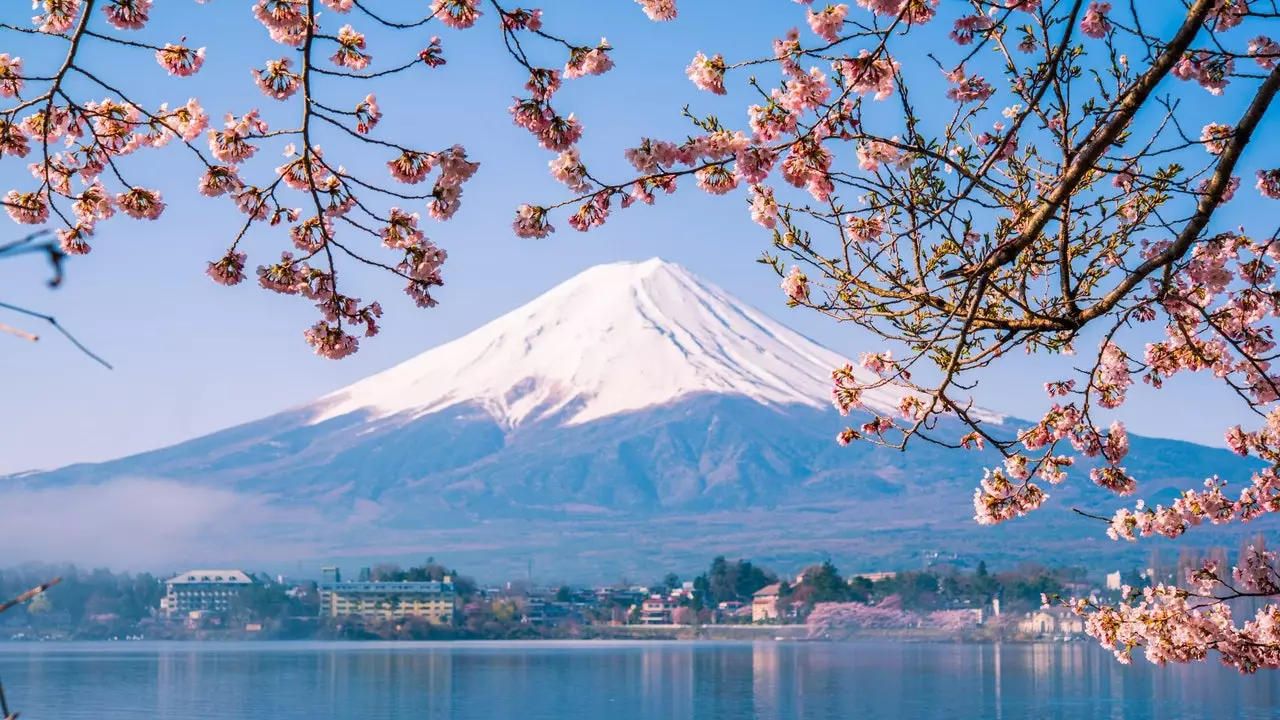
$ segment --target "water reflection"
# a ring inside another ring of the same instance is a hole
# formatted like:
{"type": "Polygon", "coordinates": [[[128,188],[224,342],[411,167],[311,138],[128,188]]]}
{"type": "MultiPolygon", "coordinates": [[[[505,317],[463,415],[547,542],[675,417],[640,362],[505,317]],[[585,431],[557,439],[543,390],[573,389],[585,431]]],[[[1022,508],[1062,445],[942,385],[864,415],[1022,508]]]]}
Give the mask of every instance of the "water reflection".
{"type": "Polygon", "coordinates": [[[1246,679],[1217,666],[1154,668],[1141,662],[1127,669],[1090,644],[984,645],[772,643],[744,644],[587,643],[566,645],[544,644],[336,645],[299,644],[257,645],[0,646],[0,672],[12,701],[30,720],[118,720],[147,717],[199,720],[231,717],[320,720],[324,718],[490,720],[513,718],[644,720],[682,719],[769,720],[846,717],[891,718],[1113,718],[1161,720],[1196,718],[1268,718],[1276,716],[1277,680],[1270,673],[1246,679]]]}

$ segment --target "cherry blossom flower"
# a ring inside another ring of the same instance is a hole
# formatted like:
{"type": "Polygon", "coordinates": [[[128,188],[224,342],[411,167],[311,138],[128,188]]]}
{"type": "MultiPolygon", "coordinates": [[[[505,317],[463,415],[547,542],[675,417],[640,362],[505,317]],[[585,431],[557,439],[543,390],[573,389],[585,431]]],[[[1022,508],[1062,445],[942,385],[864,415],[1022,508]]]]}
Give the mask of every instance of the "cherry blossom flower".
{"type": "Polygon", "coordinates": [[[1080,22],[1080,29],[1086,36],[1097,39],[1106,37],[1110,31],[1112,27],[1107,15],[1111,10],[1111,4],[1107,2],[1090,2],[1089,6],[1080,22]]]}
{"type": "Polygon", "coordinates": [[[1224,32],[1239,26],[1249,11],[1248,0],[1218,0],[1210,13],[1207,24],[1214,30],[1218,32],[1224,32]]]}
{"type": "Polygon", "coordinates": [[[205,47],[193,50],[184,46],[168,44],[156,52],[156,57],[159,64],[171,74],[181,77],[191,76],[200,70],[204,62],[205,56],[205,47]]]}
{"type": "Polygon", "coordinates": [[[368,66],[372,58],[366,51],[366,40],[364,35],[354,30],[352,26],[348,24],[340,29],[336,38],[338,48],[330,59],[335,65],[353,70],[363,70],[368,66]]]}
{"type": "Polygon", "coordinates": [[[613,68],[613,62],[607,52],[612,49],[608,44],[603,38],[596,48],[572,48],[570,58],[566,64],[563,73],[565,79],[574,79],[590,75],[601,75],[613,68]]]}
{"type": "Polygon", "coordinates": [[[454,29],[466,29],[473,26],[482,13],[479,9],[479,0],[433,0],[431,7],[433,15],[445,24],[454,29]]]}
{"type": "Polygon", "coordinates": [[[210,262],[206,271],[207,275],[215,282],[222,285],[230,286],[240,284],[244,279],[244,269],[246,258],[246,254],[232,250],[228,252],[225,256],[216,262],[210,262]]]}
{"type": "Polygon", "coordinates": [[[559,181],[563,183],[574,193],[584,194],[591,190],[591,184],[585,177],[586,170],[580,159],[579,153],[576,148],[571,148],[561,153],[555,160],[549,163],[552,175],[559,181]]]}
{"type": "Polygon", "coordinates": [[[1261,170],[1257,171],[1257,182],[1256,187],[1263,196],[1270,199],[1276,199],[1280,200],[1280,168],[1268,170],[1261,170]]]}
{"type": "Polygon", "coordinates": [[[1200,140],[1205,144],[1205,148],[1210,154],[1217,155],[1221,155],[1232,136],[1234,131],[1232,127],[1216,123],[1210,123],[1203,128],[1200,140]]]}
{"type": "Polygon", "coordinates": [[[286,100],[296,93],[301,85],[301,76],[295,73],[290,72],[291,62],[288,58],[281,58],[277,60],[267,60],[265,69],[253,69],[255,83],[264,94],[276,100],[286,100]]]}
{"type": "Polygon", "coordinates": [[[116,204],[125,214],[137,219],[146,219],[155,220],[160,216],[165,208],[165,204],[159,191],[150,190],[138,187],[134,187],[116,196],[116,204]]]}
{"type": "Polygon", "coordinates": [[[422,182],[435,166],[436,156],[429,153],[424,153],[406,150],[396,159],[387,163],[392,176],[398,181],[407,184],[416,184],[422,182]]]}
{"type": "Polygon", "coordinates": [[[544,208],[525,204],[518,207],[516,219],[513,224],[513,229],[517,237],[542,239],[554,232],[554,227],[547,222],[547,214],[544,208]]]}
{"type": "Polygon", "coordinates": [[[1267,70],[1273,69],[1280,60],[1280,44],[1265,36],[1257,36],[1248,42],[1248,55],[1255,58],[1258,65],[1267,70]]]}
{"type": "Polygon", "coordinates": [[[828,41],[834,43],[839,39],[849,8],[845,3],[836,5],[829,5],[824,9],[818,12],[811,10],[807,11],[808,24],[814,33],[828,41]]]}
{"type": "Polygon", "coordinates": [[[635,0],[642,5],[643,12],[652,20],[657,21],[667,21],[674,20],[677,16],[677,11],[675,0],[635,0]]]}
{"type": "Polygon", "coordinates": [[[966,75],[962,65],[955,70],[946,74],[949,81],[956,86],[947,90],[946,97],[961,103],[977,101],[984,101],[994,95],[994,88],[980,76],[966,75]]]}
{"type": "Polygon", "coordinates": [[[142,29],[149,18],[149,13],[153,0],[109,0],[103,9],[109,23],[121,29],[130,30],[142,29]]]}
{"type": "Polygon", "coordinates": [[[725,65],[722,56],[718,54],[708,59],[702,52],[698,52],[686,71],[695,86],[702,90],[716,94],[723,95],[727,92],[724,86],[725,65]]]}
{"type": "Polygon", "coordinates": [[[356,131],[361,134],[367,134],[374,129],[382,117],[382,113],[378,105],[374,94],[369,94],[362,102],[358,104],[354,112],[357,122],[356,131]]]}
{"type": "Polygon", "coordinates": [[[81,0],[36,0],[32,7],[42,11],[33,18],[33,22],[40,32],[57,34],[66,32],[73,27],[80,13],[81,7],[81,0]]]}
{"type": "Polygon", "coordinates": [[[15,190],[9,190],[4,197],[4,201],[6,212],[15,223],[33,225],[43,223],[49,217],[49,207],[47,195],[42,193],[22,192],[15,190]]]}
{"type": "Polygon", "coordinates": [[[12,57],[7,53],[0,53],[0,97],[8,98],[15,97],[21,92],[24,82],[22,75],[23,60],[19,57],[12,57]]]}
{"type": "Polygon", "coordinates": [[[808,280],[798,266],[792,266],[788,274],[784,279],[781,285],[784,292],[791,302],[796,303],[808,302],[809,292],[808,280]]]}
{"type": "Polygon", "coordinates": [[[753,185],[750,192],[752,220],[769,230],[776,228],[778,219],[779,207],[774,197],[774,191],[770,186],[753,185]]]}

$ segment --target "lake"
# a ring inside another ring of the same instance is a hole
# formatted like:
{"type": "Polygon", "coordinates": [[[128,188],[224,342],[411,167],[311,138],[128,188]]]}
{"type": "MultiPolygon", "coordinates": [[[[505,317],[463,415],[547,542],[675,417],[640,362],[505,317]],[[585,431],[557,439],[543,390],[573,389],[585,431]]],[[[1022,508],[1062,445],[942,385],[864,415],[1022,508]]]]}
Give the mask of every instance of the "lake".
{"type": "Polygon", "coordinates": [[[0,677],[11,705],[26,720],[123,720],[163,718],[225,720],[401,720],[577,720],[757,720],[897,718],[1111,719],[1273,718],[1280,712],[1280,681],[1274,673],[1244,678],[1215,664],[1187,667],[1120,666],[1107,653],[1088,643],[1049,645],[962,645],[875,643],[778,643],[736,644],[637,642],[519,643],[326,644],[322,643],[216,643],[0,644],[0,677]]]}

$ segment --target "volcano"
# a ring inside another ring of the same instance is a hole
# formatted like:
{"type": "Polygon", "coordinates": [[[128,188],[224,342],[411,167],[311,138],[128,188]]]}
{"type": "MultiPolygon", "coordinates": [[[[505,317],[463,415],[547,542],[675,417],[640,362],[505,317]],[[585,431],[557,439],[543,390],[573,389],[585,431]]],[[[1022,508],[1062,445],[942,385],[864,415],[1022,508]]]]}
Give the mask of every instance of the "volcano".
{"type": "MultiPolygon", "coordinates": [[[[475,331],[300,407],[157,451],[7,479],[7,488],[64,488],[130,479],[161,480],[238,493],[258,507],[278,508],[283,519],[237,526],[235,547],[211,539],[202,560],[228,562],[399,560],[434,555],[482,574],[521,571],[532,561],[563,579],[592,579],[694,569],[718,554],[792,565],[832,556],[850,570],[894,566],[938,553],[1014,559],[1083,559],[1118,550],[1094,524],[1069,515],[1070,504],[1099,498],[1083,476],[1053,489],[1044,521],[981,529],[972,522],[972,487],[996,458],[919,443],[902,453],[859,443],[841,449],[833,439],[848,423],[830,406],[831,372],[848,361],[674,263],[655,259],[593,267],[475,331]],[[288,558],[271,553],[298,538],[288,558]]],[[[1142,481],[1150,501],[1196,484],[1212,473],[1248,472],[1248,464],[1225,451],[1174,441],[1133,438],[1129,470],[1142,481]]],[[[884,387],[862,397],[872,410],[895,412],[904,391],[884,387]]],[[[1026,424],[985,409],[970,414],[1011,432],[1026,424]]]]}

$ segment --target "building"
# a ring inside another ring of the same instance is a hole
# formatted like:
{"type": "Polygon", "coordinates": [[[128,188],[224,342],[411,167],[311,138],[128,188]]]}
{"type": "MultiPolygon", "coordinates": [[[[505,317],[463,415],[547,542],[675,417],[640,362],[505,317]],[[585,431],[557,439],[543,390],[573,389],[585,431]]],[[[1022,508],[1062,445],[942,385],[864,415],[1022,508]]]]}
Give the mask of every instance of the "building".
{"type": "Polygon", "coordinates": [[[752,622],[758,622],[775,621],[779,618],[778,601],[780,597],[781,587],[779,583],[775,583],[762,588],[753,594],[752,605],[752,622]]]}
{"type": "Polygon", "coordinates": [[[679,606],[678,601],[672,598],[659,595],[651,595],[648,599],[644,600],[641,606],[640,623],[646,625],[668,625],[673,624],[673,617],[676,610],[679,606]]]}
{"type": "Polygon", "coordinates": [[[1116,571],[1106,575],[1105,579],[1106,589],[1116,591],[1122,590],[1122,579],[1120,571],[1116,571]]]}
{"type": "Polygon", "coordinates": [[[434,624],[453,625],[456,602],[455,588],[450,578],[446,576],[443,581],[415,582],[343,582],[336,572],[335,581],[319,584],[320,615],[330,617],[358,617],[364,619],[390,619],[411,617],[422,618],[434,624]]]}
{"type": "Polygon", "coordinates": [[[1018,624],[1018,631],[1024,635],[1033,636],[1065,636],[1080,635],[1084,633],[1084,620],[1068,608],[1054,607],[1027,614],[1018,624]]]}
{"type": "Polygon", "coordinates": [[[859,573],[850,578],[851,582],[858,578],[863,578],[872,582],[879,582],[885,580],[890,580],[895,578],[897,574],[896,572],[870,572],[868,573],[859,573]]]}
{"type": "Polygon", "coordinates": [[[166,595],[161,599],[160,614],[166,617],[189,617],[192,613],[211,614],[222,614],[231,610],[233,601],[245,590],[255,585],[255,580],[243,571],[230,569],[216,570],[192,570],[178,575],[166,581],[166,595]]]}

